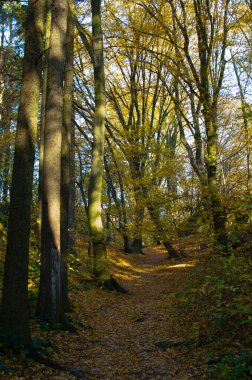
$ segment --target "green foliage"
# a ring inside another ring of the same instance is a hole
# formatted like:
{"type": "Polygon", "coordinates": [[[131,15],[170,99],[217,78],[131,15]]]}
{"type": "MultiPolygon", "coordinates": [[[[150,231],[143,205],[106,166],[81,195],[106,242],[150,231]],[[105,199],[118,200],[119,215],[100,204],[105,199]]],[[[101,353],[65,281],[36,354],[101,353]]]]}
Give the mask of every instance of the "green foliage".
{"type": "Polygon", "coordinates": [[[33,308],[32,309],[34,315],[36,307],[35,306],[38,294],[38,289],[40,277],[40,260],[39,255],[37,249],[31,249],[30,259],[29,264],[29,277],[28,281],[29,301],[33,304],[33,308]]]}
{"type": "Polygon", "coordinates": [[[22,348],[17,342],[17,341],[16,337],[12,335],[7,332],[2,328],[0,328],[0,352],[3,353],[7,353],[9,354],[11,350],[18,350],[21,348],[22,348]]]}
{"type": "Polygon", "coordinates": [[[3,363],[5,362],[0,361],[0,371],[2,371],[6,373],[15,373],[16,371],[16,369],[12,367],[10,367],[5,364],[3,363]]]}
{"type": "Polygon", "coordinates": [[[251,298],[252,288],[252,277],[251,268],[244,256],[232,254],[225,257],[213,255],[210,259],[208,265],[203,271],[196,270],[193,278],[186,291],[179,295],[182,302],[186,304],[189,309],[196,311],[196,316],[193,328],[193,335],[199,344],[207,344],[209,351],[214,352],[214,355],[222,358],[212,371],[214,379],[233,380],[237,380],[248,379],[251,370],[252,360],[252,354],[247,352],[252,342],[252,302],[251,298]],[[223,357],[223,352],[228,353],[223,357]]]}
{"type": "Polygon", "coordinates": [[[214,379],[229,380],[246,380],[251,379],[252,373],[252,353],[245,353],[238,355],[233,355],[229,354],[224,356],[211,372],[211,374],[214,379]]]}
{"type": "Polygon", "coordinates": [[[77,256],[73,254],[69,254],[68,257],[68,270],[71,272],[78,274],[80,270],[81,264],[81,260],[77,256]]]}
{"type": "Polygon", "coordinates": [[[29,279],[37,283],[39,282],[40,272],[40,261],[38,257],[34,257],[33,255],[32,259],[29,264],[29,279]]]}
{"type": "Polygon", "coordinates": [[[60,323],[53,322],[55,323],[53,323],[45,321],[41,320],[43,321],[40,321],[40,329],[46,331],[54,331],[58,332],[62,330],[63,329],[64,329],[62,324],[60,323]]]}
{"type": "Polygon", "coordinates": [[[32,344],[36,351],[42,355],[46,356],[50,356],[52,352],[52,348],[53,348],[51,341],[48,339],[42,339],[38,337],[33,337],[32,340],[32,344]]]}
{"type": "Polygon", "coordinates": [[[85,282],[84,282],[82,287],[84,291],[88,291],[92,289],[91,288],[89,284],[85,282]]]}
{"type": "Polygon", "coordinates": [[[0,236],[2,240],[2,237],[6,237],[7,231],[8,219],[8,215],[7,215],[3,212],[1,212],[0,215],[0,236]]]}
{"type": "MultiPolygon", "coordinates": [[[[23,345],[19,344],[17,338],[13,335],[6,331],[2,328],[0,328],[0,354],[3,355],[9,359],[13,359],[12,358],[17,355],[20,356],[22,360],[26,359],[28,355],[28,351],[27,350],[23,345]]],[[[16,369],[7,367],[2,363],[3,367],[4,365],[3,370],[6,372],[15,372],[15,370],[16,369]]]]}

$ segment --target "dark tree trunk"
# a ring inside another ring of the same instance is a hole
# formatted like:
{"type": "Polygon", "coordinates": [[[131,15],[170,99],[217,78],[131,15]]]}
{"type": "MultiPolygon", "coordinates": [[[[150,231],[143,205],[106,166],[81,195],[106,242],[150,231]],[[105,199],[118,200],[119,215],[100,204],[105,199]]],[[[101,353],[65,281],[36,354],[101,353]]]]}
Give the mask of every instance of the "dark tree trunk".
{"type": "Polygon", "coordinates": [[[76,254],[75,249],[75,239],[76,241],[75,232],[75,203],[76,193],[75,182],[76,178],[75,167],[75,153],[74,149],[75,135],[74,126],[72,125],[71,149],[69,150],[71,151],[70,156],[70,174],[69,195],[69,210],[68,219],[69,217],[68,226],[69,231],[68,248],[68,252],[74,254],[76,254]]]}
{"type": "Polygon", "coordinates": [[[131,252],[134,253],[142,253],[143,246],[142,239],[143,238],[135,238],[134,237],[133,242],[131,246],[131,252]]]}
{"type": "Polygon", "coordinates": [[[37,141],[37,122],[40,86],[41,67],[40,61],[43,45],[44,0],[30,0],[29,2],[25,27],[25,49],[23,65],[22,85],[18,115],[14,159],[10,200],[9,220],[8,229],[3,288],[1,308],[1,326],[11,334],[15,336],[18,342],[28,347],[31,343],[28,319],[28,269],[32,192],[33,173],[36,139],[37,141]]]}
{"type": "Polygon", "coordinates": [[[163,245],[164,245],[167,251],[171,258],[178,259],[180,258],[180,256],[177,252],[173,247],[171,243],[172,242],[167,241],[163,241],[163,245]]]}
{"type": "Polygon", "coordinates": [[[142,239],[142,228],[144,216],[144,206],[143,208],[141,204],[142,202],[142,190],[140,194],[140,188],[134,189],[135,193],[135,198],[136,202],[135,211],[136,216],[135,221],[135,228],[133,242],[131,247],[132,251],[132,253],[142,253],[143,244],[142,239]]]}
{"type": "MultiPolygon", "coordinates": [[[[168,239],[167,233],[160,218],[160,211],[158,205],[154,206],[151,203],[148,203],[148,210],[151,218],[156,227],[161,240],[167,251],[170,257],[170,258],[174,258],[176,259],[180,258],[180,256],[178,252],[174,249],[169,238],[168,239]]],[[[146,197],[148,193],[146,190],[145,191],[146,197]]],[[[149,201],[150,202],[151,198],[149,201]]]]}
{"type": "Polygon", "coordinates": [[[132,253],[132,248],[130,243],[130,239],[129,236],[125,235],[123,235],[124,245],[124,249],[125,253],[132,253]]]}

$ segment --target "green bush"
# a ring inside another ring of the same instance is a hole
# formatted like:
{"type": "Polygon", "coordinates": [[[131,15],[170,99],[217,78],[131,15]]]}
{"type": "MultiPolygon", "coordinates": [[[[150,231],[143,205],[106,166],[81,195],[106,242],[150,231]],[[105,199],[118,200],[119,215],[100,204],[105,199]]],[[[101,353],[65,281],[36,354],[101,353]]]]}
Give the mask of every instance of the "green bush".
{"type": "Polygon", "coordinates": [[[245,353],[238,355],[233,355],[229,354],[224,356],[222,359],[215,367],[211,372],[211,374],[214,379],[227,380],[246,380],[251,379],[252,375],[252,353],[245,353]]]}

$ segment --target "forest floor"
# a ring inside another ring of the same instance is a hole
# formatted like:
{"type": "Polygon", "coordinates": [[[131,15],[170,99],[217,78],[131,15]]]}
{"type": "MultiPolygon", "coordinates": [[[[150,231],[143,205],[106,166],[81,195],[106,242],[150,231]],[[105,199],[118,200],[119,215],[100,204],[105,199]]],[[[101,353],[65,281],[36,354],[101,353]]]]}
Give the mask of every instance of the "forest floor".
{"type": "MultiPolygon", "coordinates": [[[[123,287],[130,292],[126,294],[104,291],[96,288],[76,274],[71,275],[70,295],[74,308],[73,318],[79,326],[77,334],[64,331],[54,331],[38,328],[38,322],[32,322],[32,334],[40,338],[50,340],[53,348],[53,358],[61,363],[66,364],[85,371],[89,380],[107,380],[164,379],[168,380],[207,379],[207,366],[204,361],[204,347],[199,347],[195,344],[186,344],[192,335],[192,326],[195,321],[195,317],[191,312],[187,313],[186,307],[182,307],[177,294],[183,290],[193,274],[195,268],[205,266],[207,251],[201,251],[197,239],[188,237],[179,241],[179,248],[186,252],[186,257],[178,261],[169,260],[163,248],[159,246],[152,246],[144,249],[144,255],[126,255],[114,247],[109,252],[111,267],[113,275],[123,287]]],[[[37,363],[28,361],[25,365],[16,359],[10,358],[7,364],[15,370],[5,373],[0,371],[1,380],[28,379],[53,380],[74,379],[74,375],[46,367],[37,363]]]]}

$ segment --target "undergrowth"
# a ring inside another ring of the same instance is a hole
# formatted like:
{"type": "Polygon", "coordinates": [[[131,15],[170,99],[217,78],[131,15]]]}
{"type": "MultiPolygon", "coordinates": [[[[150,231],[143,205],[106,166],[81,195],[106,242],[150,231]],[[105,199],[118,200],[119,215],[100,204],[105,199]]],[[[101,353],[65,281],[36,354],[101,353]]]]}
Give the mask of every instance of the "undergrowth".
{"type": "Polygon", "coordinates": [[[209,348],[205,360],[209,367],[210,376],[214,379],[229,380],[242,380],[251,379],[252,375],[252,301],[251,297],[252,291],[252,259],[249,252],[241,252],[225,257],[214,255],[210,257],[205,268],[196,270],[192,279],[187,288],[180,296],[182,303],[197,317],[193,326],[193,332],[194,338],[198,345],[209,348]]]}

